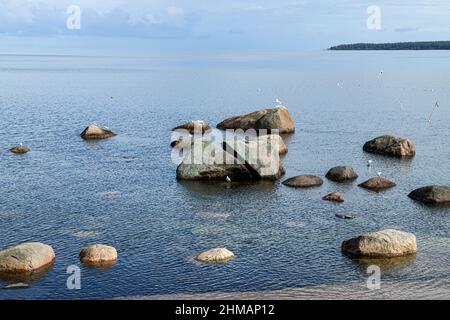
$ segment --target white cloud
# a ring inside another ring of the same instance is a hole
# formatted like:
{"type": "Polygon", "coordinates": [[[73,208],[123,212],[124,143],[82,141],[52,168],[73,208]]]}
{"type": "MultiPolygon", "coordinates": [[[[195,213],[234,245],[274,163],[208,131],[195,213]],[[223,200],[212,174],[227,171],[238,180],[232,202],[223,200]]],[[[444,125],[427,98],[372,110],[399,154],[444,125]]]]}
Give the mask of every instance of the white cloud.
{"type": "Polygon", "coordinates": [[[184,9],[179,7],[168,7],[167,10],[168,15],[171,17],[183,17],[184,15],[184,9]]]}

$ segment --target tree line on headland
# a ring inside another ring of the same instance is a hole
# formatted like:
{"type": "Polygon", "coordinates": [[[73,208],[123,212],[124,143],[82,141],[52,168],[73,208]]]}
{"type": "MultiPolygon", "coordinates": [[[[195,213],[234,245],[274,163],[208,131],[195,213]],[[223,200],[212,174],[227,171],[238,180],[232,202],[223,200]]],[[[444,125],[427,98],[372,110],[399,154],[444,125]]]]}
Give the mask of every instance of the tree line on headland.
{"type": "Polygon", "coordinates": [[[366,43],[344,44],[330,47],[328,50],[450,50],[450,41],[428,41],[426,42],[410,42],[388,43],[366,43]]]}

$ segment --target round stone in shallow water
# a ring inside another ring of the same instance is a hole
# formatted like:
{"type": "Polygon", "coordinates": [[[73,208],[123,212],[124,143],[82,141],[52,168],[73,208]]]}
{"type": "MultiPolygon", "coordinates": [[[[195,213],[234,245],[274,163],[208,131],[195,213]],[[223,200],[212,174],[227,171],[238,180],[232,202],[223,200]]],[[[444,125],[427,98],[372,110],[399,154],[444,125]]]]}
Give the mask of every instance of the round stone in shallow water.
{"type": "Polygon", "coordinates": [[[323,180],[319,177],[311,175],[299,175],[301,176],[296,176],[288,179],[282,182],[282,184],[289,187],[300,188],[307,188],[312,187],[319,186],[323,184],[323,180]]]}
{"type": "Polygon", "coordinates": [[[89,246],[82,249],[80,253],[80,262],[91,265],[99,265],[115,263],[117,259],[118,255],[116,249],[113,247],[101,244],[97,244],[89,246]]]}
{"type": "Polygon", "coordinates": [[[197,256],[195,260],[206,263],[223,263],[227,262],[235,257],[234,253],[225,248],[216,248],[209,250],[202,253],[197,256]]]}

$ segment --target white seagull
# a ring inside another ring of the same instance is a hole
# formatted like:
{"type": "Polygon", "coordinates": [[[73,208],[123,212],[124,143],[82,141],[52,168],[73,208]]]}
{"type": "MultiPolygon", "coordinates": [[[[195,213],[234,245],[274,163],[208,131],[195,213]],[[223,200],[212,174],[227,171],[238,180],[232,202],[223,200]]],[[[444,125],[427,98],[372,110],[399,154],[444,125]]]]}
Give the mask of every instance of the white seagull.
{"type": "Polygon", "coordinates": [[[20,143],[20,147],[23,147],[23,143],[20,143]]]}
{"type": "Polygon", "coordinates": [[[377,176],[380,177],[381,177],[382,173],[383,172],[377,172],[377,176]]]}
{"type": "Polygon", "coordinates": [[[275,101],[277,105],[282,105],[282,103],[277,97],[275,101]]]}
{"type": "Polygon", "coordinates": [[[368,160],[367,165],[367,166],[371,166],[373,162],[372,160],[368,160]]]}
{"type": "Polygon", "coordinates": [[[231,180],[229,176],[226,176],[226,182],[229,183],[231,182],[231,180]]]}

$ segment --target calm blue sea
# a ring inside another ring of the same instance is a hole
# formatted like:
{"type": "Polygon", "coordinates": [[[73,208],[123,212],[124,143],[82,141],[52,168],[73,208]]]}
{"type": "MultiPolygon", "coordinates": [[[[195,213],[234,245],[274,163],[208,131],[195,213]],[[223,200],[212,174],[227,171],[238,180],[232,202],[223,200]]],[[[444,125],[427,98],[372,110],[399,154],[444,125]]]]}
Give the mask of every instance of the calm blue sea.
{"type": "MultiPolygon", "coordinates": [[[[317,52],[132,56],[125,57],[101,56],[0,55],[0,249],[28,241],[39,241],[52,245],[58,258],[48,273],[36,279],[26,289],[0,290],[0,299],[36,298],[41,299],[108,298],[142,295],[270,290],[367,281],[365,266],[340,255],[340,244],[346,237],[390,227],[416,233],[419,251],[415,259],[383,269],[382,281],[403,283],[409,290],[441,290],[450,285],[450,208],[428,208],[410,200],[406,195],[413,189],[430,184],[450,184],[449,144],[450,106],[450,52],[317,52]],[[289,138],[289,151],[284,161],[288,177],[300,174],[324,175],[334,165],[352,165],[360,176],[357,182],[342,185],[326,181],[322,187],[306,190],[288,189],[279,182],[232,185],[178,182],[175,178],[175,166],[171,161],[170,128],[193,119],[201,119],[214,126],[226,117],[272,106],[276,98],[282,100],[295,120],[297,132],[289,138]],[[362,153],[362,144],[383,133],[410,137],[417,144],[417,157],[404,161],[362,153]],[[107,270],[83,267],[77,256],[83,245],[102,243],[115,246],[120,254],[117,266],[107,270]],[[237,258],[225,265],[201,265],[192,260],[200,252],[217,246],[229,248],[237,258]],[[85,142],[78,135],[90,123],[106,126],[120,134],[116,137],[98,142],[85,142]],[[397,187],[382,193],[371,193],[356,186],[377,172],[397,183],[397,187]],[[71,264],[81,267],[81,290],[67,290],[67,270],[71,264]],[[343,192],[346,202],[337,205],[320,200],[322,196],[334,191],[343,192]],[[9,153],[7,149],[20,143],[28,145],[33,152],[20,156],[9,153]],[[334,214],[348,212],[358,216],[353,220],[338,220],[334,214]],[[433,113],[431,125],[427,121],[437,99],[441,107],[433,113]],[[365,165],[370,158],[375,162],[372,168],[365,165]]],[[[0,288],[11,283],[0,279],[0,288]]]]}

